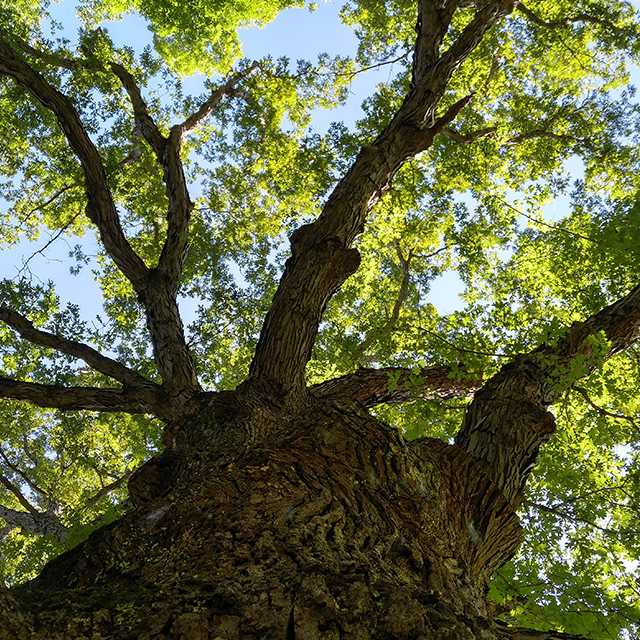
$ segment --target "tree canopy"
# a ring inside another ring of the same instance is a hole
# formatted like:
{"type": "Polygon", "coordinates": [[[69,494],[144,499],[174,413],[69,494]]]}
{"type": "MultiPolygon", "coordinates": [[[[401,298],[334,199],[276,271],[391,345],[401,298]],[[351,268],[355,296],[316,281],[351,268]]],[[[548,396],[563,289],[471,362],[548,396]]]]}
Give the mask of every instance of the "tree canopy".
{"type": "MultiPolygon", "coordinates": [[[[309,305],[324,311],[318,331],[301,343],[278,393],[295,398],[300,367],[310,388],[330,395],[329,380],[354,381],[342,392],[356,398],[363,388],[372,411],[411,440],[426,436],[453,442],[471,398],[502,366],[538,349],[548,355],[545,372],[557,428],[530,475],[519,512],[526,537],[515,557],[495,573],[490,584],[498,615],[504,622],[601,638],[629,638],[640,632],[640,457],[640,345],[612,348],[604,329],[590,337],[592,352],[563,361],[553,351],[567,331],[624,297],[640,283],[640,112],[632,82],[640,57],[640,31],[635,3],[613,0],[446,1],[352,0],[341,9],[342,20],[360,39],[356,56],[322,54],[311,60],[243,59],[238,29],[268,22],[300,1],[170,3],[164,0],[81,2],[77,8],[84,26],[73,41],[50,16],[48,2],[3,0],[0,10],[0,238],[4,249],[19,245],[28,254],[69,248],[70,282],[53,282],[27,265],[0,283],[1,376],[0,381],[0,559],[5,585],[15,585],[36,576],[45,562],[131,509],[126,483],[137,468],[172,440],[165,428],[213,395],[252,380],[276,384],[270,366],[284,357],[266,344],[276,317],[291,313],[303,334],[310,314],[296,296],[278,297],[293,268],[284,266],[291,250],[302,252],[313,220],[346,245],[339,269],[313,275],[333,284],[309,305]],[[355,127],[337,121],[325,130],[314,128],[314,113],[345,104],[354,76],[382,66],[390,71],[364,103],[355,127]],[[330,198],[357,198],[358,172],[366,161],[371,208],[338,225],[322,212],[330,198]],[[112,21],[134,11],[152,32],[153,47],[116,46],[112,21]],[[101,290],[102,309],[96,318],[88,315],[72,278],[89,272],[101,290]],[[433,292],[442,283],[460,282],[459,302],[451,312],[433,292]],[[427,134],[408,123],[417,105],[424,109],[427,134]],[[185,90],[194,72],[206,74],[200,96],[185,90]],[[71,288],[73,303],[61,304],[59,287],[71,288]],[[175,299],[186,311],[184,333],[175,299]]],[[[302,297],[312,286],[296,280],[302,297]]]]}

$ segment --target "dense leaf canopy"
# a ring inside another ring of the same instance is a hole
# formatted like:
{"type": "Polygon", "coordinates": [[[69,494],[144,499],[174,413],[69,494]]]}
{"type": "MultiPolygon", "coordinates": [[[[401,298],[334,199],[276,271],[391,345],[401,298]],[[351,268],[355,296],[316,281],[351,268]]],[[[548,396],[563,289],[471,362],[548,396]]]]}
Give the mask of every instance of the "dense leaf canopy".
{"type": "MultiPolygon", "coordinates": [[[[371,366],[412,368],[413,402],[375,407],[376,414],[412,438],[428,435],[450,440],[459,426],[466,399],[425,397],[419,369],[427,365],[449,365],[453,376],[486,380],[510,358],[557,340],[568,325],[595,313],[640,283],[640,112],[631,81],[640,57],[638,15],[633,3],[615,0],[528,0],[490,30],[448,81],[440,110],[470,99],[427,151],[406,162],[371,215],[358,243],[362,264],[329,303],[306,372],[310,385],[371,366]],[[448,287],[462,291],[456,303],[433,294],[448,287]]],[[[127,79],[135,82],[163,136],[218,94],[207,118],[190,127],[180,152],[192,201],[188,254],[178,282],[189,347],[204,390],[232,389],[246,378],[260,330],[289,250],[287,239],[295,228],[315,218],[327,196],[362,147],[371,143],[390,120],[410,89],[416,15],[415,2],[354,0],[341,9],[342,19],[360,39],[353,59],[323,54],[311,61],[263,58],[255,62],[242,58],[237,28],[269,22],[283,9],[302,2],[190,2],[97,0],[79,5],[83,28],[73,40],[51,18],[60,8],[31,0],[2,0],[0,30],[4,43],[71,101],[100,156],[128,243],[149,268],[159,264],[168,231],[167,195],[155,151],[145,140],[127,79]],[[354,75],[381,65],[390,72],[365,103],[355,127],[337,121],[327,129],[314,130],[313,115],[346,102],[354,75]],[[117,22],[134,11],[153,33],[153,49],[116,47],[117,22]],[[194,71],[208,73],[200,95],[189,95],[194,71]]],[[[640,632],[640,586],[635,568],[640,549],[640,347],[632,347],[585,377],[581,361],[563,375],[561,399],[552,407],[559,427],[531,477],[521,513],[527,538],[518,555],[494,577],[492,591],[502,616],[540,629],[558,628],[599,638],[630,637],[640,632]]],[[[138,295],[111,258],[88,215],[83,168],[51,111],[11,77],[0,75],[0,236],[3,248],[68,256],[77,279],[92,274],[103,300],[98,318],[87,312],[78,281],[52,282],[28,263],[0,283],[1,396],[12,382],[111,389],[115,380],[67,341],[85,344],[152,381],[160,381],[138,295]]],[[[0,524],[2,572],[8,585],[33,577],[46,560],[128,509],[126,482],[132,471],[161,446],[162,422],[140,412],[63,411],[24,395],[25,403],[7,399],[0,406],[0,524]]],[[[443,45],[456,41],[481,8],[472,0],[459,3],[443,45]]]]}

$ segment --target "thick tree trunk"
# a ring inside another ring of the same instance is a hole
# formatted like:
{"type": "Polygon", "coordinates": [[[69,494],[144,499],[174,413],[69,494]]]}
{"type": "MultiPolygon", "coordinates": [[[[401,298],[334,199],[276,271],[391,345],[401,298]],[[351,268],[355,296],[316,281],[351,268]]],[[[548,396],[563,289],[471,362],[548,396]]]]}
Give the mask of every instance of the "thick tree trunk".
{"type": "Polygon", "coordinates": [[[505,628],[494,624],[485,595],[487,577],[516,550],[521,535],[517,517],[494,483],[463,450],[430,438],[406,443],[396,430],[372,418],[359,403],[330,404],[319,402],[294,419],[283,418],[260,446],[243,446],[236,454],[227,445],[229,431],[247,431],[267,414],[263,411],[242,412],[242,400],[230,394],[202,413],[190,429],[190,438],[143,468],[132,482],[132,494],[139,505],[129,515],[93,534],[88,541],[50,563],[38,578],[21,588],[0,592],[0,638],[139,638],[224,639],[257,638],[420,638],[500,638],[505,628]]]}

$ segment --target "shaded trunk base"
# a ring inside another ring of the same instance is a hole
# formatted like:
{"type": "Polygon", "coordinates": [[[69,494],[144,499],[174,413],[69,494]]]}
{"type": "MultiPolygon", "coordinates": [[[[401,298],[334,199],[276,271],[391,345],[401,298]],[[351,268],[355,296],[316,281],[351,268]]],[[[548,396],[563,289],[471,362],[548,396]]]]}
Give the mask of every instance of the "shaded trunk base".
{"type": "MultiPolygon", "coordinates": [[[[93,534],[87,542],[50,563],[36,580],[13,592],[0,591],[0,638],[57,638],[178,639],[182,640],[268,638],[289,640],[427,638],[464,640],[500,638],[485,597],[486,578],[515,551],[521,537],[517,518],[496,487],[460,448],[429,439],[406,444],[396,431],[374,419],[355,404],[339,406],[318,405],[276,430],[265,442],[234,457],[208,454],[204,435],[199,449],[192,443],[175,454],[175,464],[151,464],[148,469],[171,469],[167,494],[154,498],[150,488],[146,502],[126,517],[93,534]]],[[[213,415],[201,417],[201,433],[213,433],[213,415]]],[[[144,472],[135,482],[144,485],[144,472]]]]}

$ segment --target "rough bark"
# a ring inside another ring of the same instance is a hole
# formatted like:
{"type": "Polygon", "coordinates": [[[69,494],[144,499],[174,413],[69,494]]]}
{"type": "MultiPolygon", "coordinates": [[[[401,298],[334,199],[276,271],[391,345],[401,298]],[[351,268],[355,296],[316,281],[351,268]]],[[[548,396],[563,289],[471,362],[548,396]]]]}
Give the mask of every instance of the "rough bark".
{"type": "Polygon", "coordinates": [[[27,401],[44,408],[55,408],[63,410],[80,410],[135,413],[145,413],[156,415],[161,418],[167,415],[169,407],[163,408],[164,395],[137,389],[132,391],[114,388],[73,387],[69,388],[58,385],[48,385],[36,383],[17,381],[0,376],[0,397],[10,399],[27,401]]]}
{"type": "Polygon", "coordinates": [[[139,492],[135,511],[91,536],[88,541],[49,564],[38,578],[12,593],[0,592],[0,638],[48,638],[106,637],[129,638],[413,638],[497,638],[485,594],[487,576],[515,551],[521,534],[516,516],[496,486],[460,448],[427,438],[407,445],[395,430],[375,420],[356,402],[330,405],[319,402],[295,419],[282,421],[259,447],[246,447],[241,451],[220,449],[226,424],[235,429],[238,422],[252,422],[254,415],[229,414],[229,405],[215,404],[192,425],[190,443],[167,455],[164,463],[136,480],[147,490],[139,492]]]}
{"type": "Polygon", "coordinates": [[[517,508],[523,499],[523,488],[529,474],[535,465],[540,447],[553,435],[556,421],[547,409],[567,387],[567,380],[575,380],[588,374],[604,359],[612,357],[629,346],[640,337],[640,285],[624,297],[583,322],[576,322],[556,345],[546,345],[511,362],[485,384],[474,397],[456,439],[456,444],[468,452],[500,487],[509,501],[517,508]],[[603,354],[595,355],[594,338],[600,333],[610,342],[603,354]]]}
{"type": "MultiPolygon", "coordinates": [[[[73,389],[0,379],[0,395],[54,407],[153,412],[171,423],[163,439],[167,450],[138,469],[128,481],[134,507],[125,517],[93,533],[88,540],[50,563],[36,580],[11,591],[0,589],[0,640],[104,638],[151,640],[220,638],[349,639],[569,639],[577,636],[507,627],[497,622],[486,596],[486,578],[513,554],[520,541],[520,529],[515,512],[527,472],[554,425],[545,407],[558,396],[551,367],[568,369],[578,353],[593,367],[591,336],[603,329],[611,341],[610,356],[637,339],[640,320],[639,290],[581,325],[574,325],[563,341],[512,362],[481,389],[467,414],[455,446],[429,438],[407,443],[395,430],[369,416],[366,406],[409,399],[408,372],[400,371],[395,390],[389,386],[389,370],[361,371],[307,390],[304,373],[324,307],[336,289],[358,268],[359,256],[352,244],[363,230],[368,215],[404,162],[429,147],[438,133],[465,138],[447,128],[472,96],[439,111],[450,77],[492,26],[519,4],[513,0],[492,0],[481,7],[444,53],[439,48],[459,2],[419,2],[412,90],[386,129],[361,152],[329,198],[319,218],[291,235],[292,252],[261,333],[248,380],[236,392],[202,395],[184,336],[176,302],[176,284],[185,256],[191,206],[180,161],[180,140],[236,85],[233,79],[209,98],[195,114],[164,137],[151,118],[132,77],[122,67],[110,66],[129,93],[140,128],[164,171],[168,202],[167,235],[157,268],[148,268],[132,250],[122,231],[102,162],[69,99],[50,85],[0,38],[0,74],[11,76],[54,113],[84,170],[89,214],[115,264],[132,283],[143,304],[163,386],[115,389],[73,389]]],[[[82,346],[20,324],[24,338],[92,361],[98,369],[127,385],[136,387],[135,375],[82,346]]],[[[449,397],[475,391],[474,383],[454,382],[443,367],[425,368],[425,397],[449,397]]],[[[29,510],[14,518],[36,528],[38,515],[29,510]]]]}
{"type": "MultiPolygon", "coordinates": [[[[451,76],[481,41],[487,30],[512,11],[516,3],[512,0],[493,0],[479,10],[450,47],[441,54],[439,41],[430,53],[421,48],[414,70],[414,86],[389,124],[371,145],[364,147],[348,171],[331,194],[317,220],[296,230],[291,237],[291,255],[264,323],[249,374],[248,384],[260,390],[270,389],[276,400],[293,408],[303,407],[308,400],[304,379],[304,372],[325,306],[335,291],[359,266],[359,254],[351,245],[364,228],[367,217],[372,208],[389,188],[394,176],[405,162],[430,146],[437,135],[451,123],[473,96],[467,96],[451,106],[439,117],[437,112],[451,76]]],[[[446,9],[436,11],[439,22],[438,32],[447,31],[456,3],[449,2],[446,9]]],[[[418,25],[418,43],[423,29],[432,30],[432,25],[419,20],[418,25]]],[[[428,5],[436,3],[420,3],[422,15],[428,5]]]]}
{"type": "Polygon", "coordinates": [[[358,401],[368,408],[381,404],[394,404],[411,402],[417,399],[447,399],[470,396],[482,386],[481,380],[459,378],[449,366],[432,366],[423,368],[416,372],[412,370],[399,367],[387,367],[379,369],[360,369],[356,372],[314,386],[309,389],[312,396],[327,401],[346,400],[350,399],[358,401]],[[412,378],[420,381],[420,386],[409,384],[412,378]]]}

